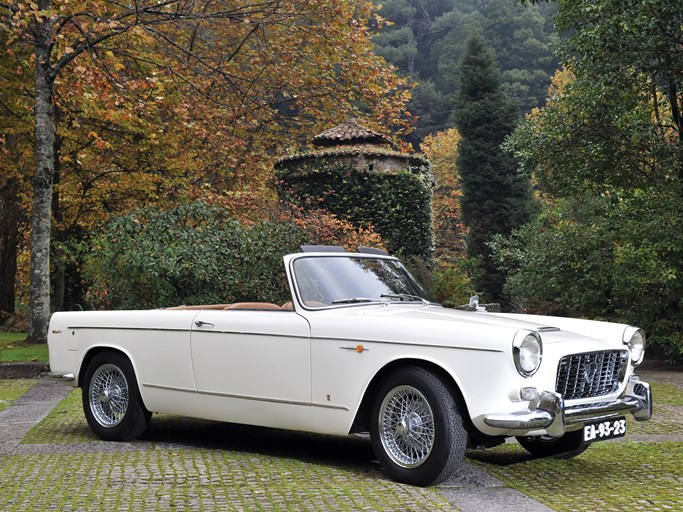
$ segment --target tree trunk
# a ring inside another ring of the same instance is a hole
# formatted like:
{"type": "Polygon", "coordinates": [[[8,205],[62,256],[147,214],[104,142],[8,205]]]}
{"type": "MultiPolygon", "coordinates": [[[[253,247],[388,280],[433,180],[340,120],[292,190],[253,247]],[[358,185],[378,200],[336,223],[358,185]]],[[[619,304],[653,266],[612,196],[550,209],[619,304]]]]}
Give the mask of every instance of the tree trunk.
{"type": "MultiPolygon", "coordinates": [[[[669,84],[669,99],[671,107],[672,116],[678,133],[678,176],[680,180],[683,180],[683,114],[681,111],[681,105],[679,105],[679,92],[675,82],[671,81],[669,84]]],[[[683,97],[680,102],[683,103],[683,97]]]]}
{"type": "Polygon", "coordinates": [[[15,295],[17,246],[20,234],[19,229],[21,213],[18,197],[19,187],[16,179],[0,177],[0,323],[3,319],[4,313],[11,314],[15,313],[15,295]]]}
{"type": "Polygon", "coordinates": [[[34,25],[35,49],[35,153],[36,167],[33,182],[33,200],[31,246],[29,323],[28,342],[39,343],[46,341],[50,312],[50,250],[52,183],[54,163],[55,123],[52,103],[54,78],[50,64],[50,46],[51,22],[42,21],[34,25]]]}
{"type": "MultiPolygon", "coordinates": [[[[63,214],[58,190],[61,179],[61,166],[60,162],[61,146],[61,139],[57,133],[55,137],[54,156],[53,188],[52,201],[52,214],[55,225],[55,229],[51,238],[57,242],[57,246],[52,248],[51,253],[52,264],[51,279],[52,286],[51,301],[51,309],[54,311],[61,311],[64,309],[65,287],[65,275],[66,267],[65,258],[63,252],[64,243],[67,238],[62,225],[63,219],[63,214]]],[[[59,109],[55,107],[55,123],[58,127],[60,120],[60,114],[59,109]]]]}

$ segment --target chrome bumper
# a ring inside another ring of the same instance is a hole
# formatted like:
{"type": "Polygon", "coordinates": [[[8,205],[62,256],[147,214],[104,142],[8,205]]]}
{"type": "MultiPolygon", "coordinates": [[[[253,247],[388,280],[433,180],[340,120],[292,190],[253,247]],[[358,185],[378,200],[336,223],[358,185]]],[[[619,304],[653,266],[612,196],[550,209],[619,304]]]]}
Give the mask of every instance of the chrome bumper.
{"type": "MultiPolygon", "coordinates": [[[[650,419],[652,415],[652,398],[649,384],[641,381],[638,376],[632,375],[629,380],[625,391],[619,399],[569,407],[565,407],[563,397],[557,393],[546,391],[540,393],[537,399],[530,402],[529,408],[519,412],[486,415],[483,420],[485,424],[492,427],[511,431],[529,431],[544,429],[549,437],[561,437],[568,430],[575,430],[568,427],[626,414],[631,413],[637,421],[644,421],[650,419]]],[[[523,432],[514,435],[523,435],[523,432]]]]}

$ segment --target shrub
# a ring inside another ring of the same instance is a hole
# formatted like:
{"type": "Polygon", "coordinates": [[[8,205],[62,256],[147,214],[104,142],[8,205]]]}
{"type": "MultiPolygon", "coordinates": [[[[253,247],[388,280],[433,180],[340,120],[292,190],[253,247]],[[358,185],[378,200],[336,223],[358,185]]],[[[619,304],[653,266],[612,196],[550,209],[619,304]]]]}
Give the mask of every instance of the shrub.
{"type": "Polygon", "coordinates": [[[619,195],[587,196],[563,200],[534,222],[518,230],[508,238],[498,237],[493,244],[494,254],[508,275],[506,289],[520,308],[531,312],[608,319],[643,327],[648,332],[651,350],[673,361],[683,361],[683,314],[683,283],[681,279],[683,256],[683,205],[680,192],[673,187],[668,189],[652,189],[619,195]]]}
{"type": "Polygon", "coordinates": [[[468,304],[470,297],[476,294],[465,263],[440,262],[434,272],[433,281],[433,291],[436,300],[445,306],[452,307],[457,307],[463,305],[468,304]]]}
{"type": "Polygon", "coordinates": [[[285,302],[291,299],[281,259],[285,254],[297,252],[302,244],[342,245],[350,251],[361,245],[383,248],[381,238],[370,229],[356,229],[349,223],[321,210],[307,211],[292,209],[270,212],[270,220],[252,220],[248,223],[240,222],[226,209],[200,203],[182,204],[170,210],[144,209],[112,220],[94,241],[92,251],[86,262],[86,277],[90,284],[87,294],[89,305],[96,308],[137,309],[164,307],[183,304],[225,303],[247,301],[285,302]]]}
{"type": "Polygon", "coordinates": [[[305,231],[290,222],[276,221],[262,221],[246,228],[228,216],[224,210],[194,202],[165,211],[151,208],[135,212],[113,220],[107,225],[103,234],[96,239],[92,253],[87,262],[87,275],[91,282],[88,297],[94,307],[126,308],[137,309],[196,303],[220,303],[238,301],[261,301],[284,302],[290,299],[284,276],[281,257],[288,252],[296,252],[302,243],[308,243],[305,231]]]}

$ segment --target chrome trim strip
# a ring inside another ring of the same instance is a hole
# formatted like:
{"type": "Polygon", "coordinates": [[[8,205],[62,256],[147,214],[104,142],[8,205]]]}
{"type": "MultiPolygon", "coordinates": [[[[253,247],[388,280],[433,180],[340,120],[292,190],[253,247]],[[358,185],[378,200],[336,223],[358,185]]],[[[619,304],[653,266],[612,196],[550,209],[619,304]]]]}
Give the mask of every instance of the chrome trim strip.
{"type": "Polygon", "coordinates": [[[542,327],[535,329],[535,332],[541,333],[552,332],[557,332],[561,331],[561,329],[557,327],[547,326],[543,327],[542,327]]]}
{"type": "Polygon", "coordinates": [[[151,331],[174,332],[191,332],[191,328],[172,328],[150,327],[131,327],[109,326],[70,326],[66,329],[81,330],[131,330],[135,331],[139,330],[144,331],[151,331]]]}
{"type": "Polygon", "coordinates": [[[75,327],[70,327],[67,329],[102,330],[137,331],[180,332],[214,334],[228,334],[251,335],[266,336],[283,337],[299,339],[309,339],[309,336],[300,336],[285,334],[252,332],[236,331],[214,330],[201,330],[196,328],[192,329],[188,328],[171,328],[149,327],[120,327],[108,326],[104,327],[86,326],[77,326],[75,327]]]}
{"type": "Polygon", "coordinates": [[[402,342],[378,340],[372,340],[366,339],[362,340],[346,338],[335,338],[313,337],[310,340],[325,340],[334,343],[338,342],[347,343],[361,343],[370,344],[372,343],[415,347],[440,348],[462,350],[487,352],[500,353],[506,352],[504,350],[480,348],[478,347],[473,347],[455,346],[431,344],[419,344],[406,342],[402,342]]]}
{"type": "Polygon", "coordinates": [[[159,385],[155,384],[147,383],[142,383],[143,387],[158,389],[172,391],[187,393],[197,394],[196,389],[183,388],[172,386],[159,385]]]}
{"type": "Polygon", "coordinates": [[[222,397],[229,398],[246,400],[280,404],[323,408],[347,411],[349,411],[349,407],[314,403],[310,402],[291,401],[258,397],[217,392],[203,391],[199,391],[182,388],[177,388],[170,386],[143,383],[144,387],[181,392],[190,393],[201,395],[222,397]]]}
{"type": "Polygon", "coordinates": [[[273,337],[284,338],[299,339],[310,340],[309,336],[294,335],[288,334],[268,333],[254,332],[238,331],[216,330],[192,329],[191,333],[214,334],[222,334],[243,335],[256,336],[273,337]]]}
{"type": "MultiPolygon", "coordinates": [[[[140,327],[117,327],[111,326],[105,327],[83,326],[72,326],[67,329],[108,330],[152,331],[169,332],[180,332],[201,333],[253,335],[279,337],[285,337],[295,339],[325,340],[335,343],[340,342],[345,343],[362,341],[357,339],[345,338],[312,337],[304,336],[298,336],[286,334],[267,333],[236,331],[212,330],[205,330],[178,328],[140,327]]],[[[374,343],[405,346],[452,349],[484,352],[503,353],[505,350],[478,348],[480,347],[472,347],[454,346],[430,344],[418,344],[406,342],[401,342],[381,340],[361,340],[365,343],[374,343]]]]}

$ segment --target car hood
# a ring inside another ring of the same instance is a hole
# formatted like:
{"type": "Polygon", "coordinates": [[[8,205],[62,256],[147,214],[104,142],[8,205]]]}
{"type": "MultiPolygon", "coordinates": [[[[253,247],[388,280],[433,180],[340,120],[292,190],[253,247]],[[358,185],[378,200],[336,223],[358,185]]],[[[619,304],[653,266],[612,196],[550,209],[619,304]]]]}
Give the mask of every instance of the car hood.
{"type": "Polygon", "coordinates": [[[620,345],[625,325],[586,320],[544,316],[462,311],[433,305],[383,303],[343,307],[315,312],[308,315],[314,335],[328,336],[331,330],[338,332],[352,332],[355,327],[365,329],[364,336],[379,339],[389,336],[394,340],[410,338],[413,343],[426,338],[433,340],[443,337],[451,340],[476,338],[480,342],[488,338],[492,341],[509,340],[520,330],[536,331],[542,335],[544,343],[593,339],[607,340],[620,345]]]}

